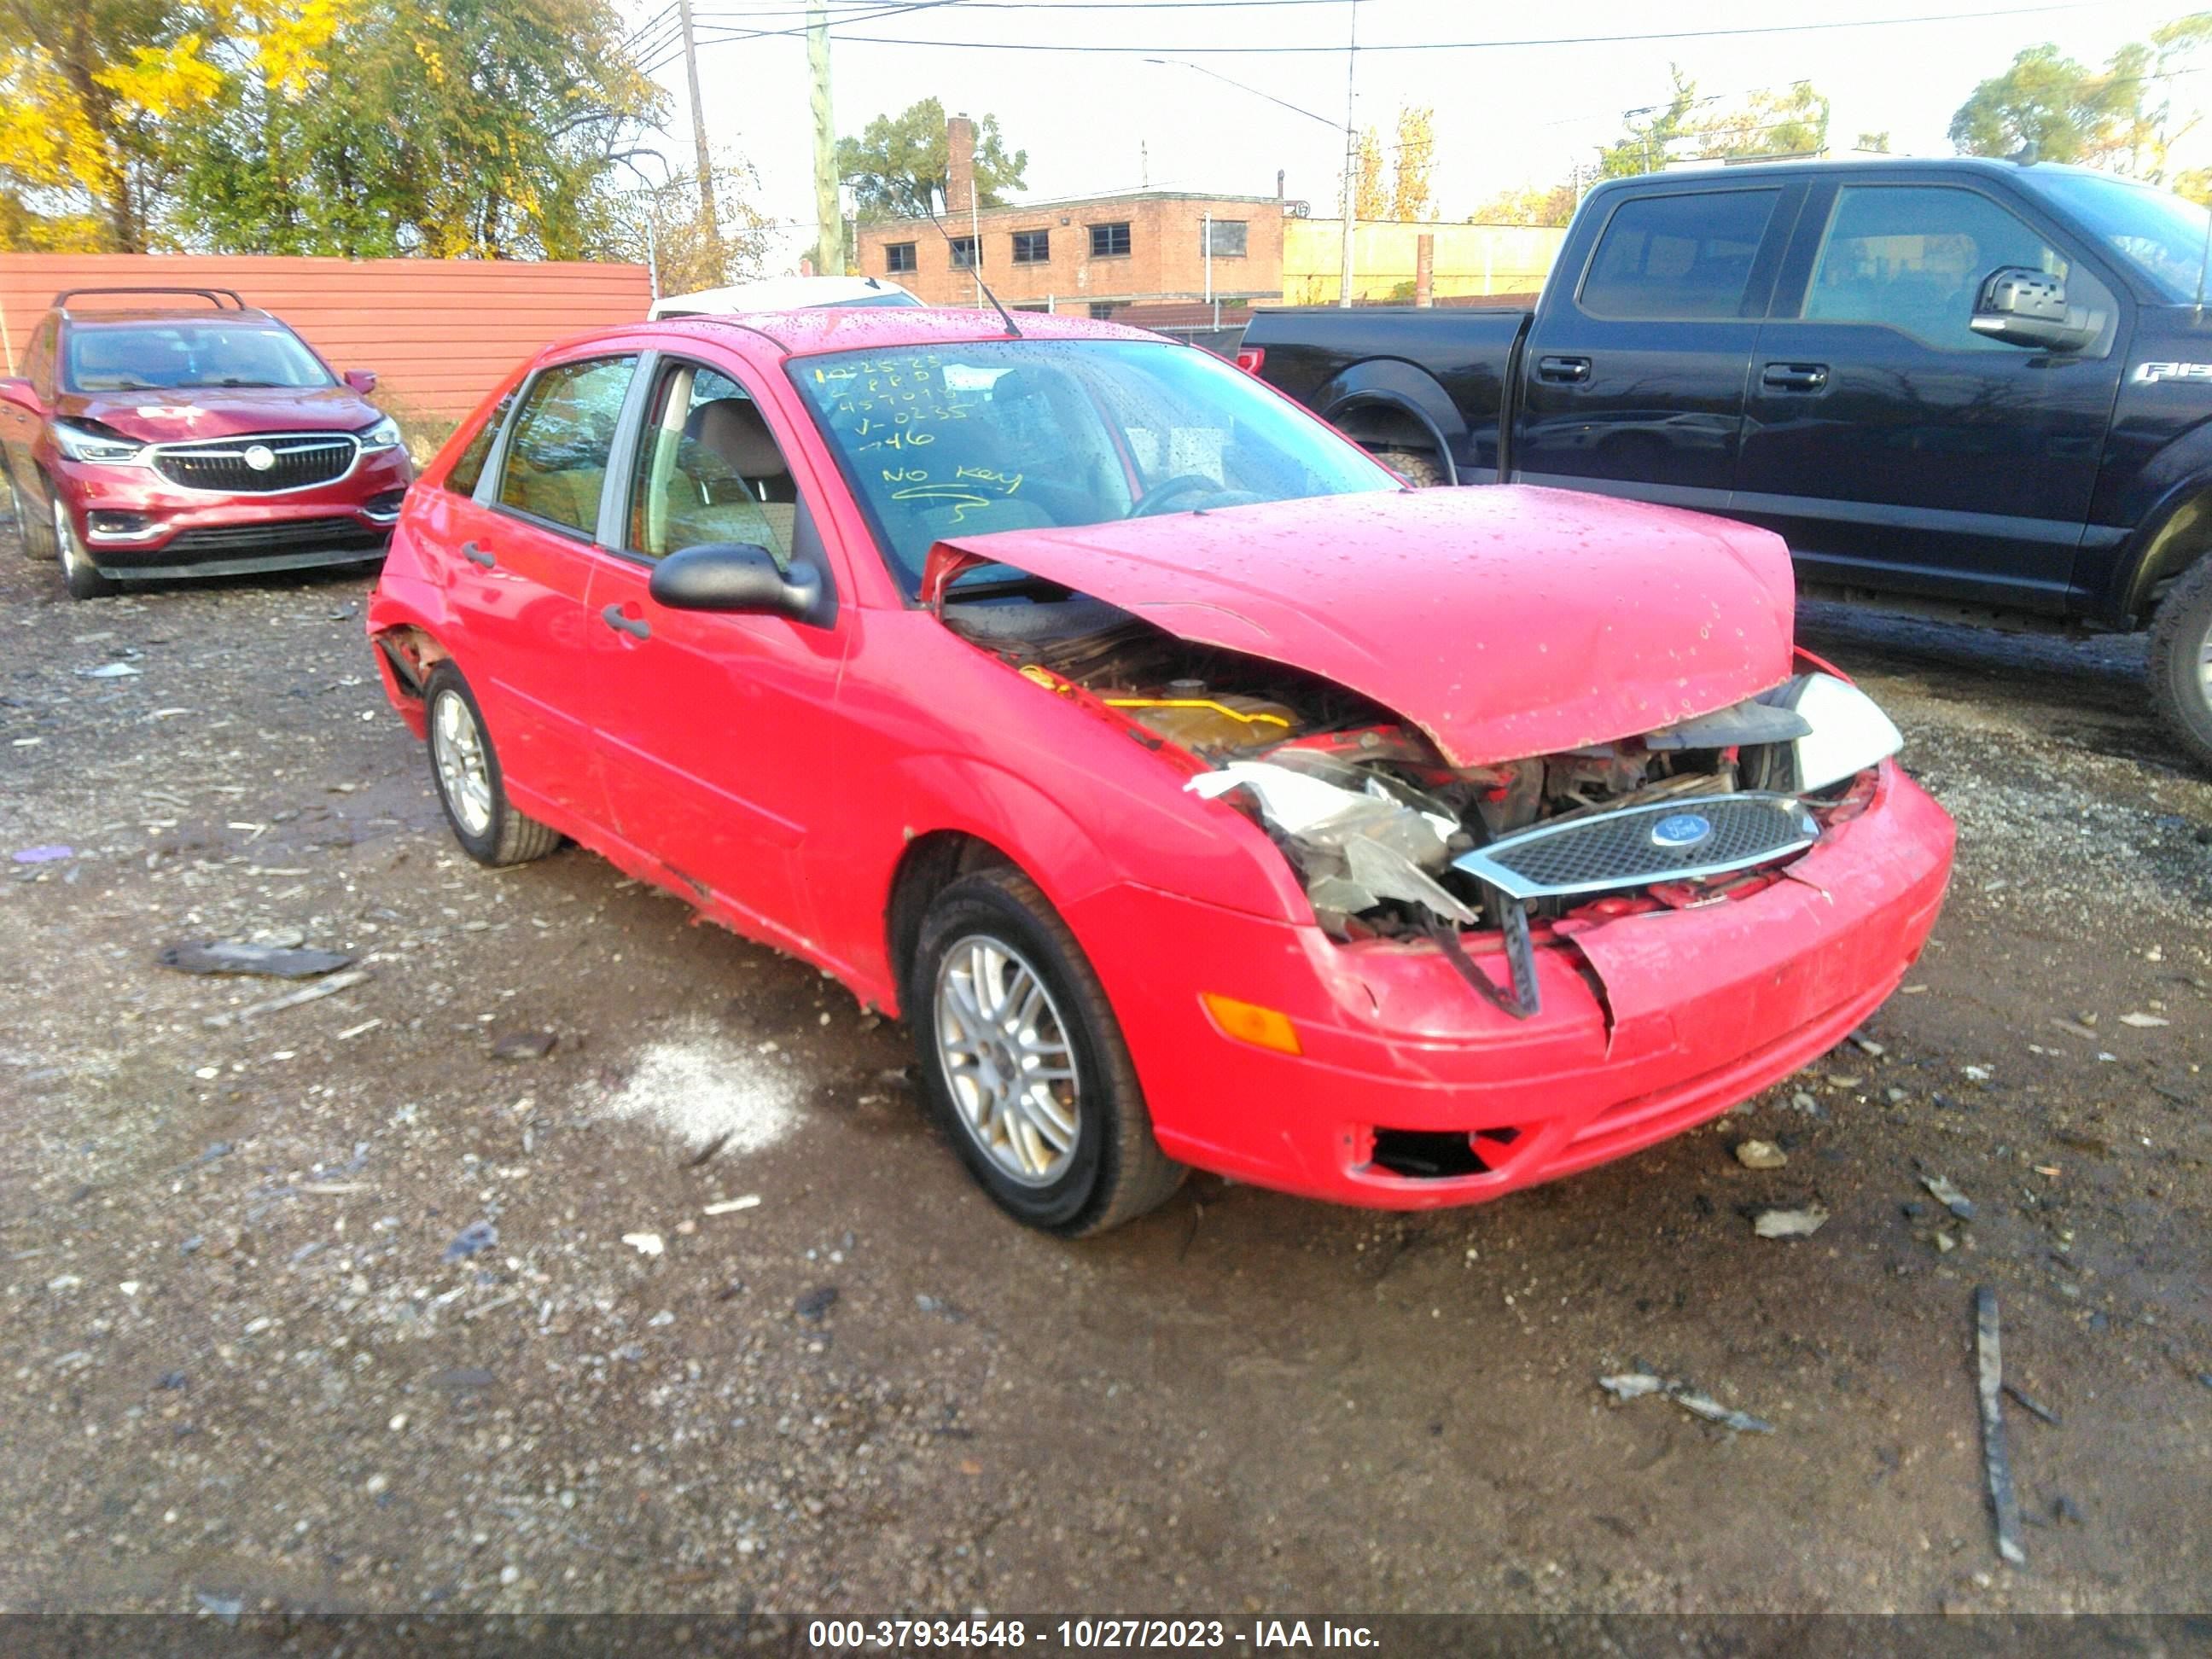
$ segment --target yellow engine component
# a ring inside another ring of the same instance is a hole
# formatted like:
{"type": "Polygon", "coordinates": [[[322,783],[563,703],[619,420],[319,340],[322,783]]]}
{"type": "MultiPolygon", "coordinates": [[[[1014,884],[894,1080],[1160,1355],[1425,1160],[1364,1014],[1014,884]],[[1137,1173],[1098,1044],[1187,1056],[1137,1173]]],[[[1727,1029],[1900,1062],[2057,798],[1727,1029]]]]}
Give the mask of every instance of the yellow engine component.
{"type": "Polygon", "coordinates": [[[1110,707],[1127,711],[1133,720],[1164,738],[1188,748],[1249,748],[1273,743],[1295,734],[1298,728],[1297,718],[1290,708],[1264,699],[1226,693],[1219,697],[1109,697],[1102,699],[1110,707]]]}

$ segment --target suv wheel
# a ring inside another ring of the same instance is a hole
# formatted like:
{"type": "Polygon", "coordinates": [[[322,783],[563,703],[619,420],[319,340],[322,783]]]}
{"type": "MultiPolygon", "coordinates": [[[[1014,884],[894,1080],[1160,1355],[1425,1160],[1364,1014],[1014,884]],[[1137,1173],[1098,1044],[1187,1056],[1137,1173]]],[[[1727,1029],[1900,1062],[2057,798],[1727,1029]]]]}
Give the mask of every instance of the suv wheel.
{"type": "Polygon", "coordinates": [[[36,562],[52,557],[52,550],[46,544],[47,527],[43,516],[33,512],[12,471],[0,462],[0,474],[6,481],[13,524],[17,536],[19,550],[24,557],[36,562]]]}
{"type": "Polygon", "coordinates": [[[68,592],[73,599],[85,600],[112,593],[114,584],[95,568],[76,530],[65,502],[57,492],[53,499],[52,517],[53,533],[68,592]]]}
{"type": "Polygon", "coordinates": [[[1187,1171],[1158,1148],[1137,1078],[1103,989],[1066,927],[1035,885],[1012,868],[981,870],[947,886],[925,915],[906,996],[926,1099],[971,1175],[1006,1212],[1030,1226],[1069,1237],[1097,1233],[1148,1212],[1170,1197],[1187,1171]]]}
{"type": "Polygon", "coordinates": [[[1446,474],[1440,460],[1433,453],[1395,448],[1382,448],[1372,452],[1374,459],[1391,469],[1415,487],[1424,489],[1439,487],[1446,483],[1446,474]]]}
{"type": "Polygon", "coordinates": [[[428,750],[436,793],[457,840],[472,859],[490,867],[514,865],[542,858],[556,849],[562,839],[556,830],[516,811],[505,794],[501,769],[472,692],[450,661],[434,666],[425,684],[428,750]]]}
{"type": "Polygon", "coordinates": [[[2158,608],[2153,623],[2148,665],[2154,705],[2171,732],[2200,763],[2212,769],[2212,555],[2206,555],[2184,574],[2158,608]]]}

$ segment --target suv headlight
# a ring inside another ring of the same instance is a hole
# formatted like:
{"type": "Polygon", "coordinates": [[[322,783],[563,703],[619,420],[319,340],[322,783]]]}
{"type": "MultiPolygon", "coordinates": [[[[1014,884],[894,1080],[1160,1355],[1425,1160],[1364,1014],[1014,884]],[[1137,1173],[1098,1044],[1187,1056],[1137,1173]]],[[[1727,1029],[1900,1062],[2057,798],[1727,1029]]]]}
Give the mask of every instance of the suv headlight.
{"type": "Polygon", "coordinates": [[[399,447],[404,441],[398,422],[390,416],[384,416],[356,434],[363,451],[379,451],[399,447]]]}
{"type": "Polygon", "coordinates": [[[82,463],[122,465],[137,463],[144,446],[98,423],[56,420],[51,428],[56,446],[69,460],[82,463]]]}
{"type": "Polygon", "coordinates": [[[1843,781],[1898,752],[1903,743],[1901,733],[1879,706],[1860,689],[1827,672],[1803,673],[1760,697],[1758,701],[1792,709],[1806,720],[1812,730],[1790,744],[1796,776],[1790,787],[1801,792],[1815,791],[1843,781]]]}

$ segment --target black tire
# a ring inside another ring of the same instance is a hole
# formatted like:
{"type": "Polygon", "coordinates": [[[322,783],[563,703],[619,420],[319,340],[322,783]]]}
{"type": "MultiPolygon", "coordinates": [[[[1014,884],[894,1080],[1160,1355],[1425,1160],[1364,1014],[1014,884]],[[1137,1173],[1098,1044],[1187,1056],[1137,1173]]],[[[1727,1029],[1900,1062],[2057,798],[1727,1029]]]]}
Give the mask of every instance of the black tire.
{"type": "Polygon", "coordinates": [[[2148,665],[2154,707],[2172,733],[2201,765],[2212,769],[2212,555],[2205,555],[2181,576],[2157,609],[2152,625],[2148,665]]]}
{"type": "Polygon", "coordinates": [[[24,557],[34,562],[44,562],[55,557],[51,543],[51,528],[28,502],[11,469],[0,460],[0,476],[5,476],[13,522],[18,537],[19,550],[24,557]]]}
{"type": "Polygon", "coordinates": [[[471,857],[484,866],[498,868],[541,859],[558,848],[562,838],[556,831],[515,810],[504,792],[502,772],[479,705],[459,672],[448,661],[437,664],[425,679],[424,698],[434,787],[456,840],[471,857]],[[468,799],[465,781],[451,787],[461,788],[465,798],[458,803],[449,790],[447,756],[453,755],[459,763],[458,775],[469,773],[464,745],[456,745],[455,727],[441,723],[462,717],[447,712],[447,705],[465,713],[466,730],[472,732],[481,765],[482,799],[468,799]]]}
{"type": "Polygon", "coordinates": [[[96,570],[78,535],[65,503],[58,492],[53,495],[52,518],[53,541],[63,571],[66,590],[73,599],[88,600],[106,596],[114,592],[115,584],[96,570]]]}
{"type": "Polygon", "coordinates": [[[1073,1238],[1100,1233],[1154,1210],[1173,1194],[1188,1171],[1159,1151],[1140,1087],[1106,994],[1071,932],[1030,880],[1012,867],[994,867],[961,878],[939,893],[924,917],[907,982],[907,1012],[917,1048],[923,1092],[933,1115],[976,1182],[1014,1218],[1043,1231],[1073,1238]],[[1075,1133],[1064,1170],[1047,1184],[1025,1183],[1000,1167],[957,1102],[939,1045],[939,984],[948,958],[978,938],[1006,948],[1041,981],[1071,1055],[1076,1088],[1075,1133]]]}
{"type": "Polygon", "coordinates": [[[1444,485],[1447,481],[1445,471],[1440,460],[1432,452],[1389,448],[1373,451],[1374,458],[1399,474],[1417,488],[1432,488],[1444,485]]]}

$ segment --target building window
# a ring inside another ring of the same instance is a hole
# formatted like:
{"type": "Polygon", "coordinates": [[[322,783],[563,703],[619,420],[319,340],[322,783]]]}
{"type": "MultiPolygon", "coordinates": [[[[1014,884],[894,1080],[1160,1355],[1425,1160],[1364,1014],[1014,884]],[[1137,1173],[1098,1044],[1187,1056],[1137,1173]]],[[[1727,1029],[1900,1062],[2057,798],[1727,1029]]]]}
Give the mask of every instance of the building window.
{"type": "Polygon", "coordinates": [[[976,240],[972,237],[951,238],[951,264],[954,270],[968,270],[975,268],[979,263],[976,240]]]}
{"type": "Polygon", "coordinates": [[[1246,256],[1248,222],[1214,219],[1211,221],[1202,239],[1202,251],[1215,258],[1243,258],[1246,256]]]}
{"type": "Polygon", "coordinates": [[[1094,225],[1089,226],[1091,258],[1101,258],[1128,255],[1131,252],[1130,225],[1126,222],[1094,225]]]}
{"type": "Polygon", "coordinates": [[[1048,230],[1041,229],[1031,231],[1018,231],[1012,234],[1012,263],[1017,264],[1046,263],[1049,260],[1048,230]]]}
{"type": "Polygon", "coordinates": [[[1113,304],[1106,302],[1091,302],[1088,307],[1090,318],[1094,320],[1109,320],[1116,309],[1113,304]]]}
{"type": "Polygon", "coordinates": [[[918,270],[915,243],[888,244],[885,248],[886,270],[890,274],[911,274],[918,270]]]}

